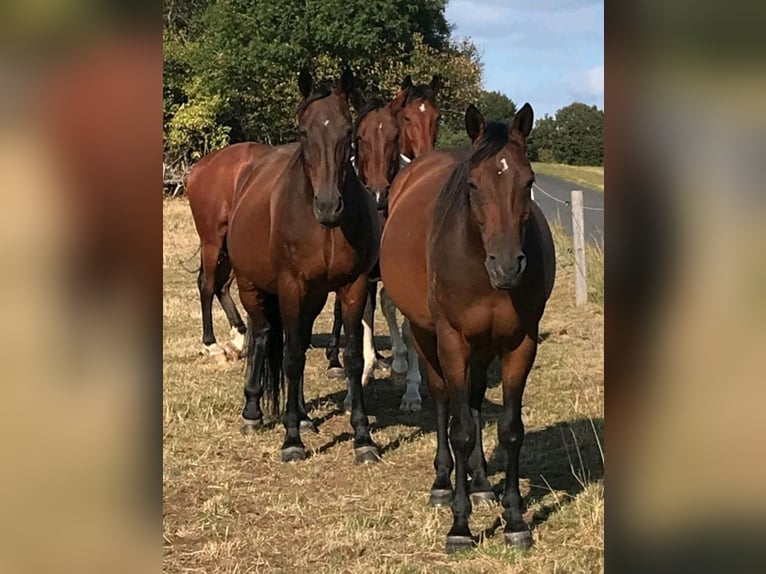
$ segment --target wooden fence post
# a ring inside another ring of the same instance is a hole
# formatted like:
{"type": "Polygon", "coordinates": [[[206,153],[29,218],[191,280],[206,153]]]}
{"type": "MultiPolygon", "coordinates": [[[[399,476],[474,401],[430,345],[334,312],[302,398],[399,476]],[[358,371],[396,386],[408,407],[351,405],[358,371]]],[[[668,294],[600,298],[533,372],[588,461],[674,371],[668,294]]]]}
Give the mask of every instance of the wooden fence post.
{"type": "Polygon", "coordinates": [[[573,241],[575,272],[575,297],[576,305],[579,306],[585,305],[588,299],[585,247],[583,195],[581,190],[571,190],[571,197],[573,241]]]}

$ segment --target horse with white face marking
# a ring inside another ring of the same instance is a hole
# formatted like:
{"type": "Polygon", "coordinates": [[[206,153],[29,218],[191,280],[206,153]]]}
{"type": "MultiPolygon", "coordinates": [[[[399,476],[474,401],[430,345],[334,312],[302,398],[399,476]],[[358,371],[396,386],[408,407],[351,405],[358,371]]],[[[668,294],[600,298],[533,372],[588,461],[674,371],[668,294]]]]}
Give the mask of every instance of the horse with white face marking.
{"type": "MultiPolygon", "coordinates": [[[[402,168],[406,167],[413,159],[433,150],[438,136],[438,124],[440,113],[436,98],[440,85],[440,78],[435,74],[429,84],[414,85],[410,76],[405,77],[399,94],[391,105],[395,108],[401,132],[400,139],[400,160],[402,168]]],[[[392,371],[400,375],[406,375],[406,390],[399,405],[402,411],[420,411],[422,402],[419,390],[421,378],[418,356],[412,343],[409,322],[405,317],[400,331],[397,316],[397,309],[388,296],[384,287],[381,291],[381,306],[391,334],[393,356],[392,371]]]]}
{"type": "MultiPolygon", "coordinates": [[[[364,183],[375,200],[383,224],[388,202],[388,190],[395,175],[415,157],[433,149],[437,136],[439,113],[436,98],[440,82],[438,76],[434,76],[429,84],[413,85],[411,77],[407,75],[396,98],[388,106],[377,100],[366,103],[360,111],[354,129],[355,162],[360,180],[364,183]]],[[[393,357],[392,372],[406,376],[406,389],[399,408],[405,411],[418,411],[421,407],[420,385],[421,379],[418,357],[410,341],[409,327],[406,318],[400,330],[396,315],[397,311],[382,288],[380,296],[382,310],[391,334],[393,357]]],[[[368,303],[364,316],[364,383],[372,379],[376,362],[379,357],[374,345],[373,331],[377,292],[377,283],[371,283],[368,303]]],[[[329,376],[343,377],[343,369],[339,360],[339,344],[342,322],[340,307],[336,301],[334,322],[330,341],[327,350],[329,376]]],[[[352,403],[348,393],[343,404],[347,407],[352,403]]]]}

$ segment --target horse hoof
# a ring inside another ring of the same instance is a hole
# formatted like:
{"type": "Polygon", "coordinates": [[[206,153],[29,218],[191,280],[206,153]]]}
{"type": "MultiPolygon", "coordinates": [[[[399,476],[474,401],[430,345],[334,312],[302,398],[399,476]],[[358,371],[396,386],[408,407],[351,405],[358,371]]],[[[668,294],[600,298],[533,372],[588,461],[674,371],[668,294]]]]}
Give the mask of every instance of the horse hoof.
{"type": "Polygon", "coordinates": [[[300,432],[311,432],[318,435],[318,430],[316,424],[313,420],[309,419],[303,419],[300,421],[299,428],[300,432]]]}
{"type": "Polygon", "coordinates": [[[471,536],[462,536],[450,535],[452,536],[447,536],[445,549],[448,554],[461,550],[474,548],[476,544],[471,536]]]}
{"type": "Polygon", "coordinates": [[[306,459],[307,457],[305,449],[302,447],[296,446],[292,446],[281,450],[281,458],[283,463],[287,463],[301,461],[306,459]]]}
{"type": "Polygon", "coordinates": [[[345,370],[341,367],[330,367],[327,371],[328,378],[333,379],[341,379],[345,378],[345,370]]]}
{"type": "Polygon", "coordinates": [[[452,489],[434,489],[430,491],[429,506],[437,508],[446,507],[451,505],[454,495],[452,489]]]}
{"type": "Polygon", "coordinates": [[[505,532],[504,535],[506,545],[511,547],[523,549],[527,549],[531,547],[533,543],[532,533],[528,530],[516,532],[505,532]]]}
{"type": "Polygon", "coordinates": [[[263,424],[263,419],[248,420],[243,418],[242,423],[240,430],[243,435],[255,433],[262,428],[263,424]]]}
{"type": "Polygon", "coordinates": [[[482,491],[480,492],[474,492],[470,494],[472,502],[475,504],[481,504],[490,505],[494,504],[498,502],[498,498],[494,491],[482,491]]]}
{"type": "Polygon", "coordinates": [[[224,354],[228,362],[229,361],[236,361],[240,359],[242,353],[230,342],[224,343],[224,354]]]}
{"type": "Polygon", "coordinates": [[[369,445],[355,448],[355,462],[358,464],[373,464],[379,462],[380,458],[378,447],[369,445]]]}
{"type": "Polygon", "coordinates": [[[420,411],[422,407],[420,398],[415,399],[406,397],[402,398],[399,409],[404,412],[416,412],[420,411]]]}

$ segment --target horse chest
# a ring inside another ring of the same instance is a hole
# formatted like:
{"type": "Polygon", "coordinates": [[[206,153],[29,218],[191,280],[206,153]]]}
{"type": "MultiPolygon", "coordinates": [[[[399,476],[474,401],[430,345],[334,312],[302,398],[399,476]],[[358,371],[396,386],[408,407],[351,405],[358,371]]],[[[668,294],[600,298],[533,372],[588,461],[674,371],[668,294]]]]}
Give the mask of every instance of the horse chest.
{"type": "Polygon", "coordinates": [[[509,296],[499,292],[488,297],[477,298],[470,305],[452,313],[447,310],[448,317],[451,324],[464,334],[467,339],[488,342],[517,338],[524,330],[524,324],[523,317],[515,307],[509,296]]]}
{"type": "Polygon", "coordinates": [[[321,230],[313,238],[307,234],[286,246],[296,268],[300,270],[300,274],[306,281],[342,279],[353,275],[358,266],[358,256],[338,230],[321,230]]]}

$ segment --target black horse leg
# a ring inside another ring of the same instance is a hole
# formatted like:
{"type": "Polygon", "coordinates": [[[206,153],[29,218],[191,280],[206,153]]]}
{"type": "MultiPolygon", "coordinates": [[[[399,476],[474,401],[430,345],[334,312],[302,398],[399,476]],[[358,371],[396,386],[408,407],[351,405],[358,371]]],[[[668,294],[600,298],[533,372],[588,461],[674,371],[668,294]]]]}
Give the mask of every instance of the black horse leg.
{"type": "Polygon", "coordinates": [[[326,356],[329,362],[328,367],[328,375],[333,378],[340,378],[344,376],[343,369],[339,359],[339,354],[340,340],[342,325],[342,309],[340,301],[336,294],[334,309],[334,313],[333,324],[329,343],[326,352],[326,356]]]}

